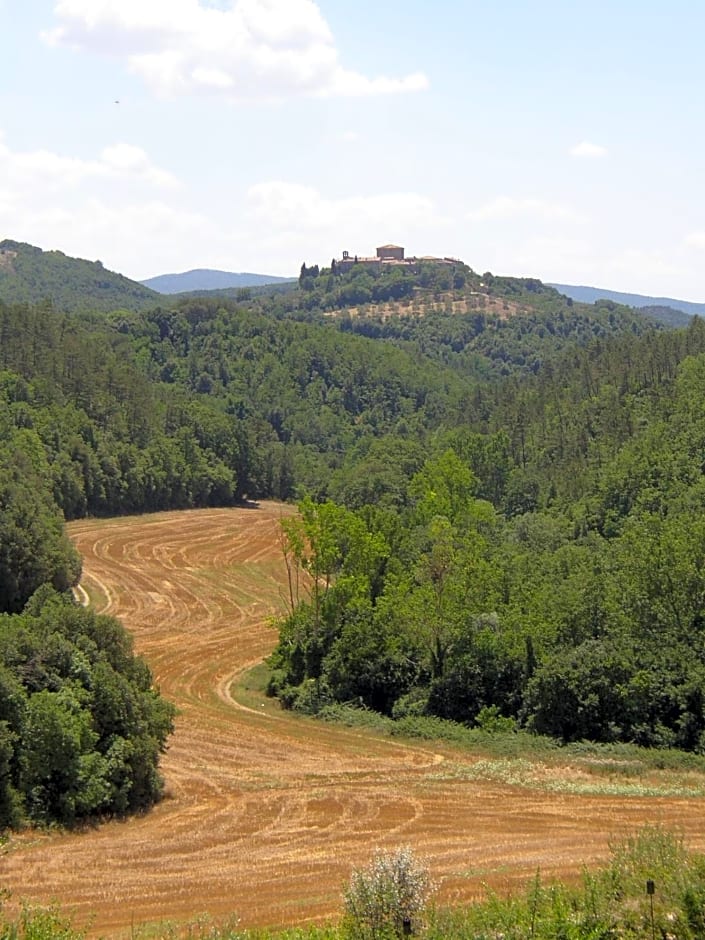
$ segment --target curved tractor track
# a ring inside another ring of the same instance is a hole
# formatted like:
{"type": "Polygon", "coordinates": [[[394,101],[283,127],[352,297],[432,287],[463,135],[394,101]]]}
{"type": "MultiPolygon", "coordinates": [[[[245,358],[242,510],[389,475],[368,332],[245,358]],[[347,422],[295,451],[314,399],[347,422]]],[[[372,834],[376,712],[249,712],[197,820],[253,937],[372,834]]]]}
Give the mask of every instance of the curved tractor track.
{"type": "Polygon", "coordinates": [[[58,900],[92,936],[130,937],[133,925],[163,921],[186,921],[206,912],[215,917],[239,916],[241,927],[295,925],[338,915],[342,888],[353,865],[367,861],[373,848],[409,845],[428,859],[443,901],[454,902],[478,896],[485,882],[502,891],[524,881],[537,870],[568,875],[605,856],[610,838],[653,822],[682,831],[692,846],[705,847],[705,816],[699,799],[617,798],[558,794],[472,779],[468,772],[475,758],[446,748],[405,743],[290,716],[259,695],[236,703],[230,693],[232,680],[268,655],[277,637],[267,618],[283,608],[285,573],[279,546],[279,520],[290,508],[265,503],[258,508],[169,513],[107,521],[90,520],[73,523],[68,530],[84,558],[83,586],[97,609],[120,617],[135,638],[136,649],[149,661],[161,691],[179,706],[176,730],[162,764],[168,790],[161,804],[144,816],[72,834],[27,833],[11,841],[0,860],[3,885],[14,897],[43,903],[58,900]]]}

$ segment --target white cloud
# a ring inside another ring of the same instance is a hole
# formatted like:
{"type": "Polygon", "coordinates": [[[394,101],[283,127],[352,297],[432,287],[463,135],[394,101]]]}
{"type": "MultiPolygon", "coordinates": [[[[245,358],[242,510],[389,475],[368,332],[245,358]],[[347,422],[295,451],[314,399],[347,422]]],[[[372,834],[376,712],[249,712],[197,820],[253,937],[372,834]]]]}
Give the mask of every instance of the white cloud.
{"type": "Polygon", "coordinates": [[[323,229],[369,232],[393,225],[397,228],[431,221],[435,213],[433,202],[426,197],[415,193],[391,193],[368,196],[357,196],[334,199],[325,197],[313,187],[282,181],[270,181],[257,184],[249,188],[247,195],[252,216],[280,230],[323,229]]]}
{"type": "MultiPolygon", "coordinates": [[[[533,237],[523,240],[514,250],[511,257],[511,273],[517,273],[523,276],[535,276],[547,280],[561,280],[566,271],[581,272],[589,269],[594,260],[589,242],[582,239],[575,239],[548,237],[533,237]]],[[[571,273],[571,277],[583,277],[582,272],[579,276],[571,273]]]]}
{"type": "Polygon", "coordinates": [[[400,79],[391,79],[387,77],[378,77],[370,79],[360,74],[337,67],[333,76],[333,81],[329,87],[321,88],[318,95],[328,97],[336,95],[351,97],[392,94],[421,91],[427,89],[429,84],[426,75],[420,71],[400,79]]]}
{"type": "Polygon", "coordinates": [[[508,250],[504,244],[497,249],[494,256],[484,259],[490,269],[514,275],[539,277],[545,282],[580,284],[657,296],[686,296],[693,293],[692,284],[699,280],[699,274],[676,254],[672,255],[655,248],[626,248],[618,243],[601,244],[589,238],[560,238],[539,236],[522,239],[508,250]],[[672,284],[679,284],[679,288],[673,289],[672,284]]]}
{"type": "Polygon", "coordinates": [[[192,80],[198,85],[215,89],[229,89],[233,87],[233,78],[224,71],[217,69],[197,68],[192,71],[192,80]]]}
{"type": "Polygon", "coordinates": [[[421,253],[429,251],[427,233],[444,222],[430,198],[411,192],[332,197],[306,185],[283,181],[262,182],[245,191],[236,185],[216,202],[208,202],[178,183],[171,174],[155,165],[141,148],[122,142],[107,146],[94,158],[84,159],[48,151],[14,151],[0,136],[0,231],[9,237],[83,258],[101,259],[106,266],[135,278],[201,266],[238,270],[261,270],[274,274],[294,274],[302,257],[323,263],[347,247],[362,254],[387,241],[398,241],[421,253]]]}
{"type": "Polygon", "coordinates": [[[699,250],[705,250],[705,231],[702,230],[691,233],[685,237],[684,244],[689,248],[693,248],[699,250]]]}
{"type": "Polygon", "coordinates": [[[329,196],[310,186],[284,181],[268,181],[256,184],[247,190],[244,226],[250,238],[241,245],[242,253],[257,254],[252,264],[266,265],[274,273],[291,273],[292,267],[297,270],[303,258],[309,263],[328,263],[332,256],[339,257],[344,248],[362,256],[373,254],[377,245],[392,242],[406,246],[409,254],[435,254],[435,243],[440,233],[444,244],[449,220],[442,216],[432,200],[421,194],[412,192],[396,192],[338,197],[329,196]]]}
{"type": "Polygon", "coordinates": [[[0,230],[5,236],[90,259],[100,258],[114,268],[119,264],[121,270],[139,270],[141,256],[157,257],[169,246],[173,249],[179,238],[203,238],[207,223],[198,215],[165,204],[156,194],[166,191],[170,195],[179,190],[179,183],[171,173],[154,165],[141,148],[125,143],[117,143],[107,147],[94,159],[83,159],[46,150],[14,151],[0,136],[0,230]]]}
{"type": "MultiPolygon", "coordinates": [[[[604,268],[608,276],[614,274],[620,277],[620,283],[643,283],[657,285],[669,282],[676,283],[685,281],[689,272],[678,256],[664,250],[656,249],[627,248],[622,250],[604,262],[604,268]]],[[[662,287],[649,286],[647,290],[651,293],[662,293],[662,287]]]]}
{"type": "Polygon", "coordinates": [[[519,199],[506,196],[499,196],[482,206],[468,212],[466,217],[472,221],[487,221],[506,220],[518,217],[532,217],[544,220],[582,222],[584,217],[567,206],[534,198],[523,198],[519,199]]]}
{"type": "Polygon", "coordinates": [[[71,256],[103,261],[107,267],[135,278],[172,270],[175,259],[180,258],[185,269],[194,265],[188,263],[194,254],[194,246],[204,245],[214,234],[212,224],[202,215],[170,206],[159,200],[121,204],[98,198],[87,198],[75,203],[65,205],[21,200],[20,206],[5,207],[0,193],[0,229],[8,237],[33,244],[48,250],[58,249],[71,256]]]}
{"type": "MultiPolygon", "coordinates": [[[[205,242],[214,235],[213,224],[204,216],[199,213],[177,208],[155,199],[123,206],[96,200],[88,203],[75,214],[74,222],[79,230],[74,241],[97,246],[99,251],[111,253],[122,270],[137,278],[148,267],[158,271],[169,270],[175,256],[193,256],[194,246],[205,242]]],[[[68,248],[61,248],[70,255],[71,241],[68,248]]],[[[68,241],[64,235],[64,245],[68,241]]]]}
{"type": "Polygon", "coordinates": [[[152,90],[159,95],[201,94],[222,95],[235,100],[275,99],[296,95],[319,96],[361,96],[417,91],[429,86],[425,74],[417,72],[404,77],[370,77],[343,67],[330,29],[314,0],[235,0],[227,6],[204,5],[195,0],[59,0],[54,7],[58,25],[42,35],[48,43],[126,58],[130,70],[141,77],[152,90]]]}
{"type": "Polygon", "coordinates": [[[590,159],[597,159],[605,157],[608,153],[607,149],[603,146],[592,143],[588,141],[582,141],[569,150],[571,156],[590,159]]]}
{"type": "Polygon", "coordinates": [[[101,154],[101,161],[99,165],[106,173],[114,172],[120,175],[130,175],[140,178],[149,183],[159,187],[174,188],[180,185],[176,177],[171,173],[153,165],[146,154],[141,148],[124,143],[118,143],[104,149],[101,154]]]}
{"type": "Polygon", "coordinates": [[[88,160],[65,156],[46,150],[19,152],[11,151],[0,135],[0,191],[6,187],[10,191],[60,190],[79,186],[89,181],[108,180],[115,182],[145,183],[151,186],[174,188],[180,184],[172,174],[153,165],[146,154],[141,148],[122,143],[105,148],[98,159],[88,160]]]}
{"type": "Polygon", "coordinates": [[[601,245],[593,241],[588,242],[557,240],[552,243],[547,240],[540,240],[530,245],[525,245],[523,254],[524,270],[542,271],[545,280],[576,284],[583,284],[656,296],[682,296],[691,292],[694,279],[698,280],[696,270],[687,265],[679,253],[652,247],[625,247],[619,243],[601,245]]]}

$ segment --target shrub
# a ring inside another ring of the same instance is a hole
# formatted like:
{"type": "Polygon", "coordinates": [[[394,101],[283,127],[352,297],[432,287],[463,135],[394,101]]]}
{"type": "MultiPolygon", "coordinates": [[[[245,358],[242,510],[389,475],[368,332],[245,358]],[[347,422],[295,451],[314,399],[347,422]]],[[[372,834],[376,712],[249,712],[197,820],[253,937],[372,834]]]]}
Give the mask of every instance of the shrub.
{"type": "Polygon", "coordinates": [[[416,928],[422,919],[430,895],[434,888],[426,866],[418,861],[410,848],[406,847],[393,851],[377,850],[369,866],[354,870],[344,896],[345,909],[348,921],[349,935],[356,940],[379,940],[383,938],[400,937],[416,928]]]}
{"type": "Polygon", "coordinates": [[[392,718],[397,719],[412,717],[420,717],[427,714],[428,702],[428,690],[416,687],[395,701],[392,711],[392,718]]]}
{"type": "Polygon", "coordinates": [[[73,927],[71,921],[55,906],[46,907],[30,906],[24,905],[16,919],[7,919],[4,914],[0,914],[0,940],[85,940],[85,933],[73,927]]]}

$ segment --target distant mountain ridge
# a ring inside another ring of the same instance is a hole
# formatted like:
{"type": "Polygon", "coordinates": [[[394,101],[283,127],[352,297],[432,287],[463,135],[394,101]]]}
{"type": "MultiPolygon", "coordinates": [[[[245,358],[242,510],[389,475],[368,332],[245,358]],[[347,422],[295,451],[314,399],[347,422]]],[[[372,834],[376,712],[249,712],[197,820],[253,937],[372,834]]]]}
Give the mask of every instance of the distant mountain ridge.
{"type": "Polygon", "coordinates": [[[612,300],[618,303],[637,308],[669,308],[680,311],[690,316],[705,316],[705,303],[690,302],[671,298],[657,297],[616,291],[600,288],[550,283],[549,285],[575,301],[589,303],[602,299],[612,300]]]}
{"type": "Polygon", "coordinates": [[[270,284],[285,283],[296,279],[292,278],[243,272],[239,273],[208,269],[193,269],[186,272],[160,275],[141,281],[142,285],[163,294],[171,294],[198,291],[223,290],[233,288],[255,287],[270,284]]]}

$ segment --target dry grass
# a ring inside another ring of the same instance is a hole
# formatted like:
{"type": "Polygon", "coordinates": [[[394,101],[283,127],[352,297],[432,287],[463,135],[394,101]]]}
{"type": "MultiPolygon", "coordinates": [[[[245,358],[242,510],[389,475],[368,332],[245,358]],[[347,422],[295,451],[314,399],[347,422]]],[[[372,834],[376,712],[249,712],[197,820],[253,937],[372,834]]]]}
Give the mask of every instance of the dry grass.
{"type": "Polygon", "coordinates": [[[83,834],[23,834],[2,849],[2,885],[18,897],[44,902],[58,900],[97,936],[130,937],[132,925],[165,920],[186,921],[205,911],[218,918],[234,912],[243,926],[293,925],[338,915],[341,908],[341,888],[353,866],[367,862],[373,848],[409,845],[429,860],[433,878],[442,881],[440,901],[453,902],[477,896],[487,882],[500,891],[522,882],[537,870],[569,875],[607,855],[609,837],[632,832],[646,821],[685,833],[690,846],[705,849],[705,817],[700,799],[601,795],[553,791],[494,773],[472,771],[478,756],[427,742],[409,742],[287,715],[258,694],[254,683],[235,702],[230,694],[232,682],[268,654],[277,638],[267,619],[282,607],[285,572],[278,550],[278,524],[285,507],[267,503],[256,509],[183,512],[107,521],[86,520],[70,525],[70,533],[84,557],[84,586],[96,607],[121,617],[152,667],[162,692],[178,704],[177,729],[163,763],[168,797],[149,815],[124,822],[111,822],[83,834]]]}

